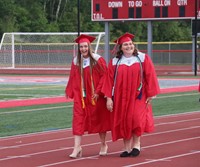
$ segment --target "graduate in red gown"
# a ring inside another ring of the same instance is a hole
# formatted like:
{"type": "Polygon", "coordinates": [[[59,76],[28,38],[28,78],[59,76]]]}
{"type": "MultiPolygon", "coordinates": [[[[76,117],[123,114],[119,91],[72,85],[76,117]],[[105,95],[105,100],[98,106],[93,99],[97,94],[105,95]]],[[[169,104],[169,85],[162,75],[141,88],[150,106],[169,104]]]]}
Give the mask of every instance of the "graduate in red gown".
{"type": "Polygon", "coordinates": [[[199,87],[198,91],[200,92],[200,81],[199,83],[199,87]]]}
{"type": "Polygon", "coordinates": [[[118,46],[118,50],[115,57],[109,62],[108,68],[108,72],[106,81],[103,86],[102,90],[107,98],[107,107],[111,112],[111,118],[112,122],[111,129],[113,142],[119,139],[123,139],[125,150],[120,155],[120,157],[124,157],[137,156],[140,154],[140,148],[141,150],[140,141],[141,137],[144,132],[152,132],[154,129],[154,125],[151,101],[160,91],[160,90],[153,63],[148,55],[137,50],[132,40],[134,38],[134,34],[126,33],[114,41],[118,46]]]}
{"type": "Polygon", "coordinates": [[[65,92],[67,98],[74,98],[73,115],[72,126],[74,138],[74,149],[70,157],[72,158],[76,158],[81,155],[82,151],[81,144],[81,139],[84,132],[93,133],[99,133],[100,138],[101,142],[101,147],[99,155],[106,155],[108,147],[106,143],[106,132],[110,130],[110,113],[106,107],[106,100],[104,96],[101,91],[104,80],[106,76],[107,68],[105,60],[100,55],[93,53],[91,46],[91,42],[95,41],[95,37],[86,35],[80,35],[75,41],[78,45],[79,48],[78,55],[74,57],[71,66],[71,70],[69,80],[65,92]]]}
{"type": "MultiPolygon", "coordinates": [[[[200,80],[199,82],[199,93],[200,91],[200,80]]],[[[200,103],[200,99],[199,97],[199,101],[200,103]]]]}

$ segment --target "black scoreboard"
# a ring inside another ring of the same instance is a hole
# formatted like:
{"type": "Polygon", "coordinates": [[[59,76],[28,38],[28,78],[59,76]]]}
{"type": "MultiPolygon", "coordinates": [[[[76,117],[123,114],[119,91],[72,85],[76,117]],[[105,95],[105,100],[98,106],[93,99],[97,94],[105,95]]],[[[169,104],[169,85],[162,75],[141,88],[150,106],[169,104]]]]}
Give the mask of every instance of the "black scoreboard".
{"type": "Polygon", "coordinates": [[[91,4],[92,10],[92,21],[109,21],[130,20],[155,20],[176,19],[193,19],[195,18],[195,14],[198,12],[198,18],[200,18],[200,0],[197,0],[198,7],[197,5],[198,11],[195,11],[195,2],[196,0],[92,0],[92,6],[91,4]]]}

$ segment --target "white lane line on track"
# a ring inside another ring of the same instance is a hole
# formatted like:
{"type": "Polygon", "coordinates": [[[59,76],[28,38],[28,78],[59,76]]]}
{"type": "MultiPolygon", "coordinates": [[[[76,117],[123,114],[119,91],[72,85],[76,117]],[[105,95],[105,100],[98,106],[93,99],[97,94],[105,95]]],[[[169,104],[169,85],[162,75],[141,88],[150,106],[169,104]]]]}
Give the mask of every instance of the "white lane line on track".
{"type": "MultiPolygon", "coordinates": [[[[89,156],[91,157],[87,157],[71,160],[63,161],[55,163],[47,164],[39,166],[37,167],[45,167],[54,166],[62,164],[70,163],[71,162],[78,161],[86,159],[92,159],[90,158],[100,157],[98,156],[89,156]]],[[[170,157],[154,160],[152,160],[152,162],[163,161],[169,159],[173,158],[172,157],[176,157],[178,156],[173,156],[169,158],[170,157]]],[[[196,137],[198,138],[192,138],[175,141],[177,142],[175,143],[180,142],[196,139],[199,139],[200,137],[196,137]]],[[[164,143],[159,143],[163,145],[171,144],[171,142],[168,142],[164,143]]],[[[153,146],[149,145],[151,146],[143,147],[145,148],[149,147],[149,148],[151,147],[155,147],[159,145],[151,145],[153,146]]],[[[188,155],[198,153],[200,152],[200,151],[196,151],[198,152],[188,153],[187,154],[188,155]]],[[[120,152],[112,152],[114,153],[109,153],[108,155],[119,153],[120,152]]],[[[144,162],[144,164],[146,163],[150,163],[148,162],[144,162]]],[[[186,154],[181,154],[181,155],[185,155],[186,154]]],[[[125,166],[128,167],[132,167],[130,166],[125,166]]],[[[142,162],[141,165],[143,164],[142,162]]],[[[138,164],[140,164],[139,162],[138,164]]]]}
{"type": "MultiPolygon", "coordinates": [[[[178,140],[168,142],[156,144],[155,145],[145,146],[142,148],[148,148],[160,146],[168,144],[174,144],[172,143],[182,142],[186,141],[191,140],[199,139],[200,137],[192,137],[194,138],[189,138],[178,140]]],[[[18,155],[21,156],[30,156],[43,154],[55,152],[65,150],[71,149],[74,147],[65,147],[67,148],[63,148],[51,150],[40,152],[33,153],[24,155],[18,155]]],[[[100,144],[100,142],[95,142],[97,143],[94,143],[82,145],[82,147],[90,146],[98,144],[100,144]]],[[[169,133],[172,131],[167,131],[160,133],[155,133],[151,135],[157,135],[165,133],[169,133]]],[[[14,158],[10,158],[6,157],[8,158],[1,158],[0,161],[3,161],[12,159],[14,158]]],[[[185,128],[184,127],[184,131],[186,129],[188,130],[190,128],[185,128]]],[[[108,153],[110,154],[114,154],[119,152],[114,152],[116,153],[108,153]]],[[[107,142],[112,142],[111,140],[107,142]]],[[[179,129],[179,130],[183,130],[183,129],[179,129]]],[[[147,136],[146,134],[145,136],[147,136]]],[[[92,155],[91,157],[93,157],[92,155]]],[[[94,157],[96,157],[95,155],[94,157]]]]}
{"type": "Polygon", "coordinates": [[[171,114],[167,115],[155,116],[156,119],[163,119],[171,117],[178,117],[188,115],[193,115],[194,117],[195,114],[199,115],[200,114],[200,110],[198,111],[184,112],[183,113],[171,114]]]}
{"type": "Polygon", "coordinates": [[[166,157],[162,158],[149,161],[145,162],[138,163],[130,165],[124,166],[122,167],[131,167],[138,166],[146,164],[148,164],[156,162],[170,160],[176,158],[187,156],[195,154],[199,154],[200,152],[200,151],[196,151],[196,152],[181,154],[173,156],[166,157]]]}
{"type": "Polygon", "coordinates": [[[170,122],[158,123],[154,125],[157,126],[165,125],[168,124],[166,125],[170,124],[174,124],[181,123],[185,122],[194,121],[200,120],[200,118],[193,118],[195,119],[190,119],[177,121],[170,122]]]}
{"type": "Polygon", "coordinates": [[[193,129],[200,128],[200,126],[193,126],[191,127],[190,127],[178,129],[165,131],[152,133],[144,135],[142,136],[151,136],[163,134],[167,133],[171,133],[180,131],[193,129]]]}
{"type": "MultiPolygon", "coordinates": [[[[69,137],[59,138],[58,139],[46,140],[38,142],[34,142],[25,144],[20,144],[12,146],[4,146],[1,148],[0,146],[0,150],[6,149],[10,149],[18,147],[29,146],[33,145],[46,143],[50,142],[54,142],[59,141],[71,139],[74,137],[72,136],[69,137]]],[[[169,122],[169,125],[170,124],[174,124],[179,123],[191,121],[199,120],[200,118],[196,118],[198,119],[191,119],[179,121],[169,122]]],[[[147,134],[143,135],[145,136],[150,136],[156,134],[156,133],[160,134],[163,132],[156,132],[147,134]]],[[[168,123],[158,123],[159,124],[155,124],[155,126],[159,126],[168,124],[168,123]]],[[[189,128],[189,129],[192,128],[192,129],[195,128],[199,128],[200,126],[194,126],[190,127],[187,127],[186,130],[189,128]]],[[[85,137],[95,135],[97,134],[85,134],[84,138],[85,137]]],[[[173,132],[173,130],[169,130],[172,132],[173,132]]],[[[17,143],[22,143],[18,141],[17,143]]],[[[175,131],[177,130],[176,128],[175,131]]],[[[183,130],[185,130],[184,128],[183,130]]],[[[110,133],[109,131],[108,133],[110,133]]]]}
{"type": "MultiPolygon", "coordinates": [[[[4,158],[0,159],[0,161],[3,161],[13,159],[19,157],[24,156],[28,155],[26,156],[31,156],[43,154],[55,152],[64,150],[73,149],[73,147],[64,147],[66,148],[61,148],[53,150],[43,151],[44,152],[39,152],[28,154],[16,156],[11,156],[15,158],[9,158],[9,156],[6,157],[8,158],[4,158]]],[[[91,146],[96,145],[101,143],[99,142],[95,143],[94,143],[83,145],[82,146],[82,147],[89,146],[91,146]]]]}
{"type": "MultiPolygon", "coordinates": [[[[145,161],[152,161],[157,159],[145,159],[145,161]]],[[[163,160],[168,162],[171,161],[170,158],[169,160],[163,160]]]]}
{"type": "MultiPolygon", "coordinates": [[[[55,139],[42,141],[38,142],[34,142],[25,144],[20,144],[12,146],[3,146],[1,147],[0,145],[0,150],[7,149],[9,149],[21,147],[34,145],[46,143],[59,141],[71,139],[74,137],[72,136],[68,137],[67,137],[55,139]]],[[[200,128],[200,126],[193,126],[189,127],[180,129],[170,130],[169,131],[157,132],[146,134],[142,135],[145,136],[150,136],[159,134],[168,133],[180,131],[185,130],[191,129],[200,128]]],[[[96,134],[86,134],[85,137],[94,135],[96,134]]],[[[180,121],[175,121],[174,120],[173,124],[177,123],[181,122],[180,121]]],[[[188,122],[188,120],[185,120],[186,121],[181,121],[182,122],[188,122]]],[[[190,119],[192,120],[189,120],[190,121],[194,121],[194,119],[190,119]]],[[[165,125],[166,124],[162,124],[160,125],[165,125]]],[[[157,126],[157,124],[155,125],[157,126]]],[[[171,123],[172,125],[172,122],[171,123]]],[[[158,124],[159,125],[161,124],[158,124]]]]}
{"type": "Polygon", "coordinates": [[[8,158],[27,158],[31,157],[27,155],[24,155],[20,156],[8,156],[8,158]]]}

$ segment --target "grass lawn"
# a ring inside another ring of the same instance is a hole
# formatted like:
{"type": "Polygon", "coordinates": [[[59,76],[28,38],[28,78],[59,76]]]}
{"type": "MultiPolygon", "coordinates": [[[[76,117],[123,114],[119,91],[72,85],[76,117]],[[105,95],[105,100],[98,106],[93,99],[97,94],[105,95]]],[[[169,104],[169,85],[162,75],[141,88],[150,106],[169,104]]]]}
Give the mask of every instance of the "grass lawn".
{"type": "MultiPolygon", "coordinates": [[[[57,104],[45,105],[29,106],[12,108],[0,109],[0,137],[14,135],[30,133],[47,131],[57,129],[71,128],[72,112],[73,103],[59,103],[57,104]]],[[[200,101],[199,103],[200,94],[196,91],[191,92],[183,93],[178,93],[162,94],[158,95],[156,99],[153,100],[153,111],[155,116],[156,116],[181,113],[185,112],[200,111],[200,101]]]]}

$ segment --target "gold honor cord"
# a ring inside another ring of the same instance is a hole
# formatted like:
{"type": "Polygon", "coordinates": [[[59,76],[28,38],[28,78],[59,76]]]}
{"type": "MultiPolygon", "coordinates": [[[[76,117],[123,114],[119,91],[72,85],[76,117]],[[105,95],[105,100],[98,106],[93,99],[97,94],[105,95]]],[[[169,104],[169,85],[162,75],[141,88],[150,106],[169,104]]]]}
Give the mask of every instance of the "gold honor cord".
{"type": "MultiPolygon", "coordinates": [[[[92,74],[92,68],[90,64],[90,69],[91,83],[92,94],[93,96],[95,91],[94,88],[94,84],[92,74]]],[[[92,105],[96,105],[94,98],[91,99],[92,105]]]]}
{"type": "MultiPolygon", "coordinates": [[[[84,84],[84,80],[83,67],[83,59],[81,56],[81,94],[82,108],[85,108],[85,104],[84,97],[86,97],[86,92],[84,84]]],[[[94,84],[92,74],[92,68],[90,63],[90,71],[91,85],[92,95],[94,95],[95,89],[94,88],[94,84]]],[[[96,105],[96,103],[94,99],[92,97],[91,101],[92,105],[96,105]]]]}
{"type": "Polygon", "coordinates": [[[86,97],[86,94],[84,85],[83,76],[83,59],[81,55],[81,90],[80,88],[81,94],[82,108],[84,109],[85,108],[85,104],[84,97],[86,97]]]}
{"type": "MultiPolygon", "coordinates": [[[[85,108],[85,104],[83,96],[84,91],[85,90],[81,89],[81,96],[82,106],[83,110],[85,108]]],[[[81,86],[82,88],[82,84],[81,82],[81,86]]],[[[82,78],[82,77],[81,76],[81,78],[82,78]]]]}

